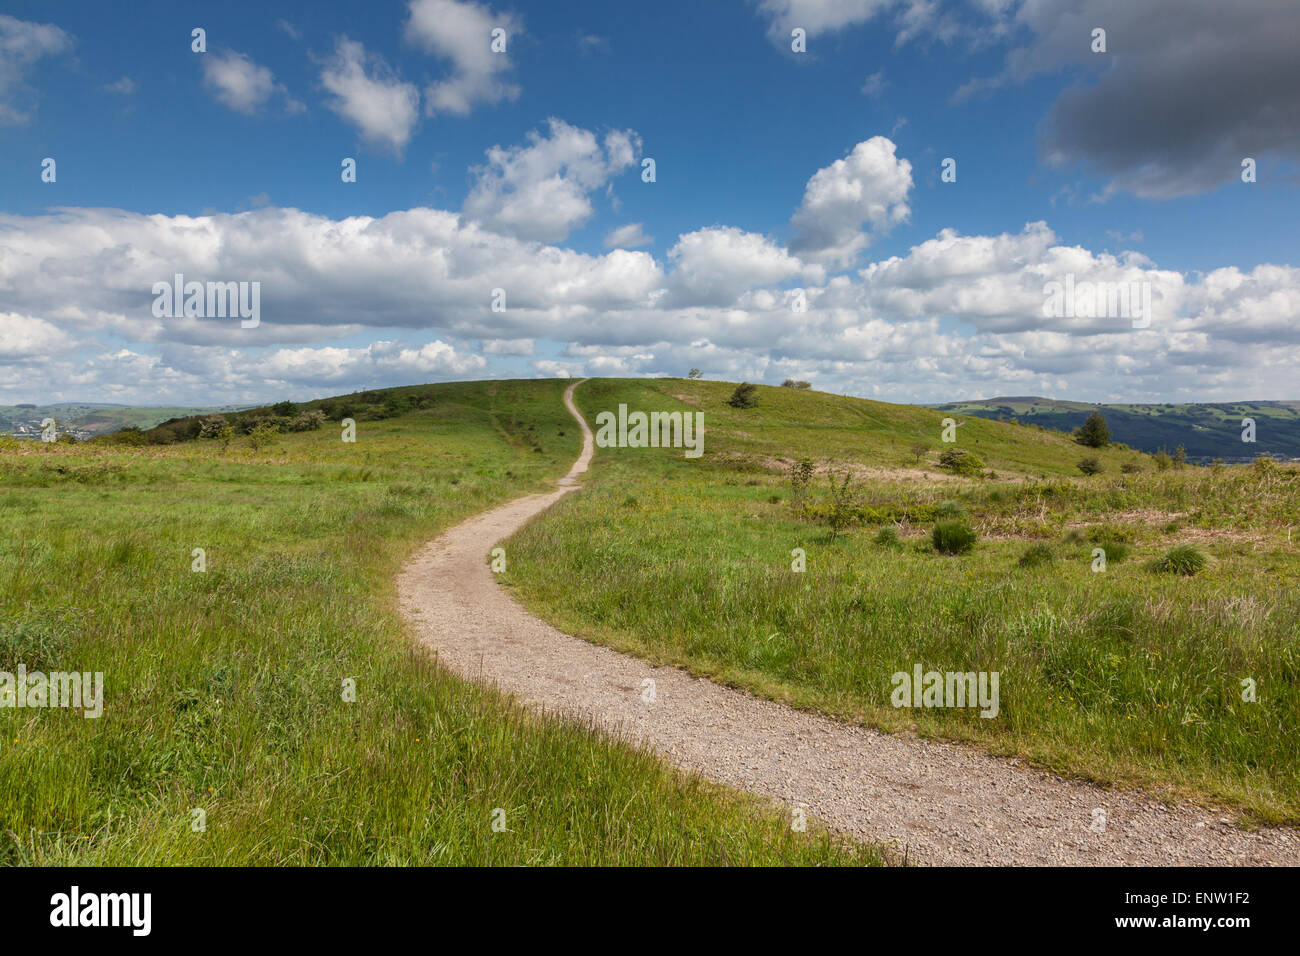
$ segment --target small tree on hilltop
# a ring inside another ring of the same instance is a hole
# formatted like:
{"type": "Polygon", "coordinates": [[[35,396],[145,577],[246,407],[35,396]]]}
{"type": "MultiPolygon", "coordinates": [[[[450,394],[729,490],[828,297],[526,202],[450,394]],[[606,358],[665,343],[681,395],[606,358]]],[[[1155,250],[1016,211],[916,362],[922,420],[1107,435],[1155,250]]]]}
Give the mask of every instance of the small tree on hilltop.
{"type": "Polygon", "coordinates": [[[1074,437],[1077,442],[1086,446],[1096,448],[1102,448],[1109,444],[1111,437],[1111,432],[1103,416],[1098,411],[1094,411],[1088,418],[1082,426],[1075,430],[1074,437]]]}
{"type": "Polygon", "coordinates": [[[757,386],[743,381],[734,391],[727,401],[728,406],[740,409],[747,409],[758,406],[756,392],[757,386]]]}
{"type": "Polygon", "coordinates": [[[701,378],[703,373],[700,369],[696,368],[691,368],[688,374],[688,378],[693,380],[701,378]]]}

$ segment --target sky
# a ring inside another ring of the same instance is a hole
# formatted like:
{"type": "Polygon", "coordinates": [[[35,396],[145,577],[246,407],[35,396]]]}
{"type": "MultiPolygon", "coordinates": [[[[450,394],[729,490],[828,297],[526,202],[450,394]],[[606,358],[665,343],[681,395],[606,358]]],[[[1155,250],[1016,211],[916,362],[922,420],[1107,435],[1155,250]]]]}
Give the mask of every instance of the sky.
{"type": "Polygon", "coordinates": [[[0,16],[0,404],[71,401],[198,405],[308,399],[369,388],[462,379],[687,375],[775,384],[792,377],[820,389],[896,402],[937,402],[1015,394],[1112,403],[1300,399],[1300,231],[1297,227],[1300,143],[1300,5],[1291,0],[756,0],[483,3],[460,0],[242,2],[7,0],[0,16]],[[1088,307],[1082,289],[1126,293],[1118,312],[1088,307]],[[246,314],[221,314],[221,291],[243,291],[246,314]]]}

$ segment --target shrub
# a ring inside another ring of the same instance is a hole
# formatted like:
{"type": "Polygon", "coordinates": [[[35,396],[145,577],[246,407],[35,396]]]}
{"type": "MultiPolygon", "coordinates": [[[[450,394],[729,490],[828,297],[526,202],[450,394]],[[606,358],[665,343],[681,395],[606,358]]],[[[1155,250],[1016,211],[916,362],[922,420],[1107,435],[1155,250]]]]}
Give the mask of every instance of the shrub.
{"type": "Polygon", "coordinates": [[[703,373],[700,369],[696,368],[691,368],[688,374],[688,378],[693,380],[700,379],[703,373]]]}
{"type": "Polygon", "coordinates": [[[1126,474],[1130,474],[1139,473],[1143,471],[1141,464],[1136,462],[1126,462],[1121,465],[1121,471],[1126,474]]]}
{"type": "Polygon", "coordinates": [[[290,431],[299,432],[317,430],[321,428],[325,420],[325,415],[322,411],[313,409],[301,412],[291,420],[288,427],[290,431]]]}
{"type": "Polygon", "coordinates": [[[1049,545],[1040,542],[1032,545],[1023,552],[1017,564],[1022,567],[1036,567],[1052,563],[1055,557],[1054,553],[1049,545]]]}
{"type": "Polygon", "coordinates": [[[797,461],[791,470],[791,481],[793,496],[793,500],[796,505],[802,501],[805,496],[813,475],[813,462],[806,457],[797,461]]]}
{"type": "Polygon", "coordinates": [[[850,490],[851,474],[846,471],[838,487],[833,475],[829,476],[830,495],[829,500],[829,508],[826,518],[832,542],[854,519],[856,510],[854,500],[855,494],[850,490]]]}
{"type": "Polygon", "coordinates": [[[224,415],[214,414],[201,419],[199,435],[200,439],[212,439],[217,437],[221,430],[227,423],[224,415]]]}
{"type": "Polygon", "coordinates": [[[1168,454],[1162,449],[1153,456],[1154,462],[1157,470],[1162,472],[1168,470],[1172,464],[1172,460],[1168,454]]]}
{"type": "Polygon", "coordinates": [[[964,521],[956,519],[938,521],[935,525],[932,534],[933,545],[936,551],[946,554],[955,555],[967,553],[973,548],[978,536],[964,521]]]}
{"type": "Polygon", "coordinates": [[[899,536],[896,527],[890,525],[881,528],[876,536],[875,541],[878,545],[887,546],[897,545],[899,542],[899,536]]]}
{"type": "Polygon", "coordinates": [[[294,415],[297,409],[294,403],[290,401],[283,401],[272,405],[271,410],[274,416],[290,416],[294,415]]]}
{"type": "Polygon", "coordinates": [[[752,408],[758,406],[757,392],[757,386],[743,381],[734,391],[726,403],[733,408],[744,409],[752,408]]]}
{"type": "Polygon", "coordinates": [[[938,516],[945,518],[956,518],[965,516],[966,511],[963,505],[956,501],[949,500],[941,502],[937,507],[936,512],[938,516]]]}
{"type": "Polygon", "coordinates": [[[782,382],[782,387],[797,389],[809,389],[811,386],[809,382],[791,379],[787,379],[782,382]]]}
{"type": "Polygon", "coordinates": [[[1077,463],[1077,468],[1085,475],[1090,476],[1103,473],[1105,469],[1104,464],[1096,456],[1090,456],[1082,459],[1077,463]]]}
{"type": "Polygon", "coordinates": [[[976,477],[982,473],[985,464],[977,455],[958,449],[948,449],[940,453],[939,460],[940,467],[950,471],[955,474],[976,477]]]}
{"type": "Polygon", "coordinates": [[[910,448],[910,452],[913,457],[916,464],[919,465],[923,457],[927,454],[929,447],[925,442],[918,441],[913,443],[910,448]]]}
{"type": "Polygon", "coordinates": [[[263,420],[256,423],[248,433],[248,441],[251,449],[258,450],[272,443],[279,433],[279,429],[273,421],[263,420]]]}
{"type": "Polygon", "coordinates": [[[1152,563],[1152,570],[1158,573],[1178,574],[1188,576],[1194,575],[1204,568],[1207,562],[1205,556],[1193,547],[1182,545],[1172,549],[1163,556],[1152,563]]]}

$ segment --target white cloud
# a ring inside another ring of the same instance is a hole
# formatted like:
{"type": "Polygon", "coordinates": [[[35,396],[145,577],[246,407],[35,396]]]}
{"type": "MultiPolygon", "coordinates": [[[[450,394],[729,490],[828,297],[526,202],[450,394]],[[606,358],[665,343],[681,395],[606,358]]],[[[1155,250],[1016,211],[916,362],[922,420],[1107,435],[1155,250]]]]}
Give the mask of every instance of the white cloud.
{"type": "Polygon", "coordinates": [[[337,114],[356,126],[365,140],[388,148],[400,155],[411,137],[419,117],[419,90],[412,84],[401,81],[380,57],[368,57],[361,43],[343,38],[338,41],[334,57],[325,65],[321,75],[322,85],[334,96],[328,105],[337,114]]]}
{"type": "Polygon", "coordinates": [[[653,237],[645,235],[643,229],[643,223],[638,222],[623,225],[610,231],[604,238],[604,245],[606,249],[619,248],[630,249],[652,244],[653,237]]]}
{"type": "Polygon", "coordinates": [[[6,362],[47,359],[71,343],[71,338],[54,325],[39,318],[10,312],[6,314],[0,314],[0,361],[6,362]]]}
{"type": "Polygon", "coordinates": [[[521,27],[511,15],[496,13],[485,5],[461,0],[411,0],[405,38],[427,52],[451,62],[451,74],[446,78],[426,87],[426,113],[431,116],[441,112],[464,117],[479,103],[488,104],[517,98],[519,86],[505,81],[502,77],[510,68],[510,47],[521,27]],[[498,53],[491,49],[493,29],[505,30],[506,51],[498,53]]]}
{"type": "Polygon", "coordinates": [[[893,6],[897,0],[762,0],[758,9],[769,21],[769,35],[774,42],[788,44],[793,28],[804,28],[809,38],[864,23],[893,6]]]}
{"type": "Polygon", "coordinates": [[[31,117],[29,101],[34,97],[25,82],[26,74],[36,62],[45,57],[58,55],[72,48],[72,37],[57,26],[23,21],[8,15],[0,14],[0,125],[27,123],[31,117]]]}
{"type": "Polygon", "coordinates": [[[489,339],[482,342],[481,351],[487,355],[522,356],[530,356],[534,354],[535,344],[533,339],[489,339]]]}
{"type": "MultiPolygon", "coordinates": [[[[531,362],[537,374],[677,375],[696,365],[714,376],[766,381],[805,378],[823,388],[894,400],[935,401],[971,395],[1048,393],[1083,398],[1123,395],[1133,400],[1294,398],[1294,368],[1300,360],[1300,268],[1270,263],[1184,275],[1133,251],[1111,254],[1064,243],[1044,222],[996,235],[964,235],[948,228],[906,251],[838,275],[764,235],[718,224],[679,235],[662,262],[646,251],[617,248],[597,256],[489,230],[465,215],[429,208],[339,219],[268,206],[244,213],[203,216],[146,215],[105,209],[65,209],[38,216],[0,216],[0,395],[18,401],[72,398],[118,401],[245,401],[448,377],[479,377],[496,372],[493,357],[547,355],[531,362]],[[247,331],[236,321],[154,319],[152,285],[179,272],[190,281],[261,281],[262,325],[247,331]],[[1127,318],[1044,316],[1045,284],[1070,276],[1078,282],[1148,282],[1154,311],[1149,328],[1135,329],[1127,318]],[[792,309],[794,284],[804,289],[807,310],[792,309]],[[507,309],[492,311],[493,289],[505,290],[507,309]]],[[[521,170],[550,169],[541,152],[518,159],[521,170]]],[[[817,191],[806,209],[837,211],[817,191]]],[[[888,226],[899,204],[885,202],[877,217],[888,226]]],[[[860,196],[843,202],[861,216],[860,196]]],[[[600,148],[600,165],[620,151],[600,148]]]]}
{"type": "Polygon", "coordinates": [[[487,151],[488,163],[474,170],[476,180],[462,208],[465,216],[493,231],[522,238],[553,242],[564,239],[574,229],[583,225],[595,213],[588,194],[602,187],[613,176],[633,165],[640,147],[640,139],[632,130],[607,132],[602,143],[595,134],[552,117],[548,122],[548,133],[530,132],[527,146],[493,147],[487,151]]]}
{"type": "Polygon", "coordinates": [[[909,216],[908,195],[912,187],[911,163],[895,156],[896,144],[882,135],[857,144],[847,156],[818,171],[808,180],[802,204],[791,219],[794,236],[789,247],[803,257],[826,264],[844,267],[851,265],[859,252],[869,244],[871,237],[862,230],[865,223],[878,233],[884,233],[909,216]]]}
{"type": "Polygon", "coordinates": [[[219,102],[236,111],[251,115],[266,105],[275,93],[284,96],[287,107],[292,113],[302,109],[302,105],[291,98],[283,85],[276,83],[271,69],[258,64],[245,55],[232,50],[207,53],[201,57],[204,84],[219,102]]]}
{"type": "MultiPolygon", "coordinates": [[[[675,268],[670,279],[675,293],[673,301],[685,304],[726,305],[733,304],[740,295],[758,286],[779,283],[805,273],[805,264],[766,237],[731,227],[711,227],[683,235],[667,254],[675,268]]],[[[810,274],[820,279],[820,269],[810,274]]]]}
{"type": "Polygon", "coordinates": [[[104,86],[105,91],[116,93],[123,95],[132,95],[136,90],[136,84],[130,77],[124,76],[116,82],[104,86]]]}

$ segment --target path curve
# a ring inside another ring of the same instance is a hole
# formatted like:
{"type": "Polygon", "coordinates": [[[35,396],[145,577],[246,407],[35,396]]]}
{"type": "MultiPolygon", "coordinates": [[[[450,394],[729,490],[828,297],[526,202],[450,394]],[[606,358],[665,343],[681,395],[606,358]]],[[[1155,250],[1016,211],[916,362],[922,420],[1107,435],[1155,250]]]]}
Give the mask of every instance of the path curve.
{"type": "Polygon", "coordinates": [[[572,402],[576,382],[564,392],[564,403],[582,427],[584,451],[554,492],[525,496],[456,525],[424,548],[402,570],[398,580],[399,603],[422,643],[435,651],[440,662],[466,679],[487,681],[533,705],[595,723],[608,732],[649,746],[682,769],[798,807],[835,829],[863,839],[889,844],[915,862],[937,864],[1158,865],[1300,864],[1300,831],[1290,828],[1243,831],[1225,814],[1187,806],[1170,807],[1135,792],[1107,790],[1044,773],[967,747],[886,734],[845,724],[755,697],[564,634],[527,612],[498,586],[487,562],[489,549],[565,495],[576,490],[593,454],[592,432],[572,402]],[[1105,810],[1104,832],[1093,832],[1096,808],[1105,810]],[[654,680],[655,701],[643,701],[644,680],[654,680]]]}

